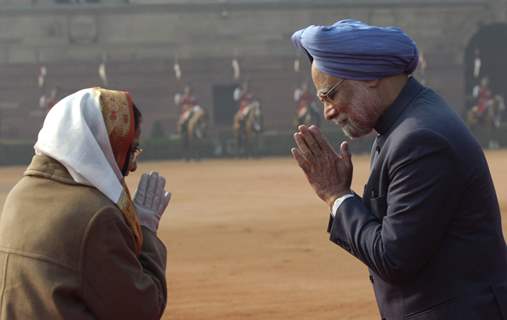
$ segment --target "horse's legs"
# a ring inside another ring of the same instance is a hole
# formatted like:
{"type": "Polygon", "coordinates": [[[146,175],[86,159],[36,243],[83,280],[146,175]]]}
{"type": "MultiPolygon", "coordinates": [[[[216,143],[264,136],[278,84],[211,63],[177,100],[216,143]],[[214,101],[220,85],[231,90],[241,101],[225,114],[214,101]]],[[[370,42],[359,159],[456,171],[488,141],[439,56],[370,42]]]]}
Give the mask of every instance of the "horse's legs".
{"type": "Polygon", "coordinates": [[[251,146],[251,138],[249,134],[245,134],[245,138],[244,142],[245,148],[245,156],[246,158],[250,158],[252,156],[251,153],[252,153],[251,146]]]}
{"type": "Polygon", "coordinates": [[[243,128],[242,128],[238,136],[238,157],[244,157],[246,153],[247,143],[246,136],[243,130],[245,129],[243,128]]]}
{"type": "Polygon", "coordinates": [[[199,161],[200,161],[201,157],[201,151],[200,153],[202,146],[202,140],[196,137],[194,137],[192,141],[192,156],[194,160],[199,161]]]}
{"type": "Polygon", "coordinates": [[[254,158],[256,154],[255,145],[254,136],[255,135],[251,134],[250,135],[248,138],[248,157],[250,158],[254,158]]]}
{"type": "Polygon", "coordinates": [[[190,140],[187,132],[184,132],[182,142],[183,150],[183,158],[186,160],[184,161],[188,161],[191,159],[190,148],[190,140]]]}
{"type": "Polygon", "coordinates": [[[246,145],[247,141],[244,124],[241,124],[239,128],[238,129],[236,137],[236,157],[243,157],[246,152],[246,145]]]}
{"type": "Polygon", "coordinates": [[[246,137],[245,141],[247,157],[250,158],[256,158],[258,154],[258,135],[255,133],[251,133],[246,137]]]}

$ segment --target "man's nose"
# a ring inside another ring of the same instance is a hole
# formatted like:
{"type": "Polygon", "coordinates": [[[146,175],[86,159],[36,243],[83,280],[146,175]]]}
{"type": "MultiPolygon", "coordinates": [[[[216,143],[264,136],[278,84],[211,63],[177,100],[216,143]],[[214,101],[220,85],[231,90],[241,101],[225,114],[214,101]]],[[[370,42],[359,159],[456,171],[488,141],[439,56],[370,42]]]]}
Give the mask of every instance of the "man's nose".
{"type": "Polygon", "coordinates": [[[324,115],[326,119],[327,120],[331,120],[336,117],[339,113],[338,109],[330,103],[326,102],[325,101],[324,108],[324,115]]]}

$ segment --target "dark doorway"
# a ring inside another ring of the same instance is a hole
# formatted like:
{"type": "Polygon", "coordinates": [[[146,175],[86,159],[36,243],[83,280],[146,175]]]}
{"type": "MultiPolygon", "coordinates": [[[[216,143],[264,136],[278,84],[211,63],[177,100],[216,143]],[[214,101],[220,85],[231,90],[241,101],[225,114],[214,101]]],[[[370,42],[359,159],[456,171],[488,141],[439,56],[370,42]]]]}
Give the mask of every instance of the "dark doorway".
{"type": "Polygon", "coordinates": [[[493,94],[498,94],[507,99],[507,81],[505,81],[507,74],[507,24],[503,23],[496,23],[483,26],[479,30],[471,39],[465,53],[465,81],[467,109],[471,107],[473,103],[472,93],[474,88],[482,78],[487,77],[489,80],[489,86],[493,94]],[[474,62],[478,54],[481,62],[480,72],[478,77],[474,77],[474,62]]]}
{"type": "Polygon", "coordinates": [[[212,89],[213,95],[213,117],[215,126],[224,126],[231,127],[233,122],[233,118],[235,113],[237,109],[237,104],[233,97],[234,90],[238,87],[238,84],[228,84],[226,85],[214,85],[212,89]]]}

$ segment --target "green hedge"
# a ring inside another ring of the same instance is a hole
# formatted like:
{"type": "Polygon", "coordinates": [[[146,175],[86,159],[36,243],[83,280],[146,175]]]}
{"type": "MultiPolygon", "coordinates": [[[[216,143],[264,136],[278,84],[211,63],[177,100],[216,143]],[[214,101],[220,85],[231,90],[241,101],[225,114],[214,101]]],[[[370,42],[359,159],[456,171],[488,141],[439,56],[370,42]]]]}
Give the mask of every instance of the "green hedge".
{"type": "MultiPolygon", "coordinates": [[[[258,147],[256,151],[256,155],[261,156],[290,156],[290,149],[295,145],[291,132],[280,133],[276,132],[267,132],[262,134],[258,142],[258,147]]],[[[175,137],[145,140],[142,144],[144,150],[143,159],[177,159],[182,157],[182,148],[180,139],[175,137]]],[[[235,140],[231,132],[221,132],[214,137],[208,139],[197,147],[201,156],[206,158],[221,157],[233,157],[237,155],[235,140]]],[[[373,136],[351,141],[351,148],[353,153],[364,153],[369,152],[373,136]]],[[[344,135],[339,131],[335,130],[333,131],[325,131],[324,133],[328,139],[332,142],[336,149],[339,147],[339,143],[345,139],[344,135]]]]}
{"type": "Polygon", "coordinates": [[[19,142],[0,142],[0,165],[25,165],[29,164],[31,160],[34,153],[33,142],[19,142]]]}
{"type": "Polygon", "coordinates": [[[483,148],[507,148],[507,123],[503,123],[499,128],[486,128],[482,127],[472,128],[471,130],[474,135],[477,139],[483,148]]]}
{"type": "MultiPolygon", "coordinates": [[[[182,158],[182,149],[181,142],[178,136],[172,136],[160,138],[155,138],[153,134],[150,138],[142,141],[142,148],[145,150],[142,156],[142,160],[157,160],[178,159],[182,158]]],[[[236,155],[235,150],[235,144],[232,132],[228,131],[223,131],[209,138],[198,146],[200,156],[207,158],[232,157],[236,155]]],[[[294,146],[292,132],[276,133],[278,132],[266,132],[261,137],[257,154],[259,156],[290,156],[290,148],[294,146]]],[[[30,161],[33,155],[33,142],[19,141],[4,141],[0,143],[0,165],[27,165],[30,161]]],[[[503,125],[493,131],[482,128],[473,129],[472,131],[484,148],[495,147],[507,147],[507,125],[503,125]]],[[[350,142],[352,153],[369,153],[373,137],[373,135],[360,139],[350,142]]],[[[345,139],[341,132],[337,129],[323,132],[336,149],[340,142],[345,139]]]]}

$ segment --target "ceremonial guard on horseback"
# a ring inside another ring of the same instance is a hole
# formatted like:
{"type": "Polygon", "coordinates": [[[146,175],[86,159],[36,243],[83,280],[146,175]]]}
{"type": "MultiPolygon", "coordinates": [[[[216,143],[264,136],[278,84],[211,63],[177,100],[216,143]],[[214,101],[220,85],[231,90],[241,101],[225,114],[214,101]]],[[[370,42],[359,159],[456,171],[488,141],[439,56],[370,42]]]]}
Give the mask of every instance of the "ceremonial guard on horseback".
{"type": "Polygon", "coordinates": [[[321,118],[320,113],[318,109],[315,104],[314,97],[308,89],[308,85],[305,81],[300,88],[296,88],[294,92],[294,100],[296,103],[296,114],[295,125],[296,129],[299,125],[311,125],[313,124],[320,127],[321,118]]]}
{"type": "Polygon", "coordinates": [[[483,73],[482,62],[480,55],[479,49],[475,49],[475,54],[473,70],[473,77],[475,85],[473,86],[471,98],[473,102],[470,108],[467,112],[466,118],[469,125],[472,129],[479,127],[486,131],[489,137],[488,147],[493,148],[497,148],[499,145],[496,139],[497,134],[497,130],[500,126],[502,122],[502,115],[506,108],[505,106],[504,99],[502,95],[494,92],[491,88],[490,78],[483,73]]]}
{"type": "Polygon", "coordinates": [[[489,86],[489,78],[483,77],[479,86],[475,86],[473,95],[474,99],[474,104],[468,113],[467,118],[468,122],[471,127],[475,127],[477,125],[481,125],[487,128],[498,128],[501,124],[501,115],[505,108],[504,100],[502,96],[497,94],[495,96],[489,86]]]}
{"type": "Polygon", "coordinates": [[[180,110],[180,115],[178,121],[178,134],[181,136],[183,156],[188,161],[192,159],[200,160],[200,143],[205,139],[208,126],[208,114],[206,110],[198,104],[196,98],[194,97],[190,86],[186,84],[183,94],[176,94],[174,100],[175,104],[179,106],[180,110]]]}
{"type": "Polygon", "coordinates": [[[485,77],[481,79],[480,85],[475,87],[474,90],[473,95],[475,102],[473,106],[470,111],[469,117],[469,121],[472,126],[478,123],[485,124],[488,120],[488,112],[492,109],[493,101],[493,96],[492,92],[489,87],[489,79],[485,77]]]}
{"type": "Polygon", "coordinates": [[[255,156],[257,153],[258,144],[259,137],[263,129],[263,123],[261,107],[259,102],[249,90],[246,81],[242,86],[235,89],[233,95],[234,100],[238,103],[238,110],[234,116],[233,123],[233,129],[236,141],[237,149],[237,155],[242,156],[255,156]]]}

